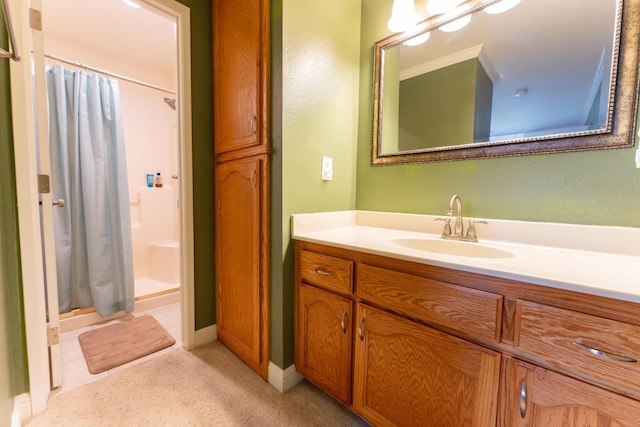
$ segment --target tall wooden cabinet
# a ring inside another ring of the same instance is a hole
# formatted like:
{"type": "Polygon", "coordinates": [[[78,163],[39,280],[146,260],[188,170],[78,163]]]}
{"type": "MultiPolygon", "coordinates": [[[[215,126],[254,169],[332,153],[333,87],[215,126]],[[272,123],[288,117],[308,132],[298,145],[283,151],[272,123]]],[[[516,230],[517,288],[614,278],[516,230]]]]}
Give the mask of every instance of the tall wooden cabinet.
{"type": "Polygon", "coordinates": [[[268,375],[269,349],[269,204],[270,197],[269,176],[270,170],[269,125],[269,2],[265,0],[213,0],[214,128],[215,202],[216,323],[219,340],[266,380],[268,375]]]}

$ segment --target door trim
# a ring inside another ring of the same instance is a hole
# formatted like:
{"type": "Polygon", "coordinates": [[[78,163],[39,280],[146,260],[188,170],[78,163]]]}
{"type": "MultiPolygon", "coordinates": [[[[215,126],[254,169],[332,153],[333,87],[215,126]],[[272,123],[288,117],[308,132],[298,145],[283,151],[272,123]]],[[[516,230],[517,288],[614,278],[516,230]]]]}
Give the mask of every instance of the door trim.
{"type": "MultiPolygon", "coordinates": [[[[32,105],[33,91],[31,82],[30,55],[25,55],[21,62],[10,61],[10,77],[12,96],[12,117],[16,171],[16,180],[24,308],[29,390],[31,415],[39,413],[45,409],[50,390],[44,287],[44,277],[38,201],[34,117],[32,105]]],[[[188,350],[195,346],[194,257],[192,139],[190,8],[174,0],[143,0],[143,5],[151,10],[158,10],[175,18],[177,23],[178,69],[178,117],[180,156],[180,192],[181,214],[180,218],[181,276],[181,329],[183,345],[188,350]]],[[[22,0],[10,0],[16,35],[20,52],[30,52],[29,2],[22,0]]]]}

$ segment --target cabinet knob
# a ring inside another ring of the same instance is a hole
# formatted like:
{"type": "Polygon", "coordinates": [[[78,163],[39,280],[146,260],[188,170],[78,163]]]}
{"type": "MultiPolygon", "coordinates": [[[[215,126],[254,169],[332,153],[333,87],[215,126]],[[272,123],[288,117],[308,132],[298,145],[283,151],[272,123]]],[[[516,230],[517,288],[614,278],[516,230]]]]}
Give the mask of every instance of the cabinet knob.
{"type": "Polygon", "coordinates": [[[316,268],[315,271],[317,274],[325,276],[330,276],[331,274],[331,272],[320,268],[316,268]]]}
{"type": "Polygon", "coordinates": [[[347,317],[348,315],[346,309],[343,313],[341,320],[341,327],[343,331],[343,333],[345,333],[347,332],[346,323],[347,317]]]}
{"type": "Polygon", "coordinates": [[[522,381],[520,391],[519,406],[521,418],[525,419],[527,408],[527,388],[526,381],[522,381]]]}
{"type": "Polygon", "coordinates": [[[620,362],[637,363],[637,359],[630,357],[616,354],[608,352],[598,349],[587,346],[577,341],[574,341],[573,344],[579,348],[588,352],[596,356],[608,358],[608,359],[620,362]]]}
{"type": "Polygon", "coordinates": [[[253,117],[251,120],[251,130],[254,135],[257,133],[257,118],[258,117],[254,116],[253,117]]]}
{"type": "Polygon", "coordinates": [[[365,319],[364,316],[362,316],[358,327],[358,335],[361,341],[362,340],[364,339],[364,335],[363,328],[365,319]]]}

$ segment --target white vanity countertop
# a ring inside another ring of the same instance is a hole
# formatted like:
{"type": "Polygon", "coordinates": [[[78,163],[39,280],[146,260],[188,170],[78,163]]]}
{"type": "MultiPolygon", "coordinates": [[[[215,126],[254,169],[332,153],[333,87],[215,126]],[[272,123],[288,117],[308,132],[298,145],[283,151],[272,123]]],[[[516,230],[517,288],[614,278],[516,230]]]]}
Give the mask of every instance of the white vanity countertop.
{"type": "MultiPolygon", "coordinates": [[[[297,240],[312,242],[379,255],[521,281],[640,303],[640,228],[594,226],[485,219],[489,224],[476,224],[478,243],[454,242],[461,245],[477,245],[509,252],[514,256],[502,257],[475,257],[461,256],[410,248],[396,243],[404,239],[439,239],[444,223],[434,221],[439,216],[360,211],[343,211],[309,214],[297,214],[292,216],[292,237],[297,240]]],[[[464,225],[466,231],[468,220],[465,216],[464,225]]]]}

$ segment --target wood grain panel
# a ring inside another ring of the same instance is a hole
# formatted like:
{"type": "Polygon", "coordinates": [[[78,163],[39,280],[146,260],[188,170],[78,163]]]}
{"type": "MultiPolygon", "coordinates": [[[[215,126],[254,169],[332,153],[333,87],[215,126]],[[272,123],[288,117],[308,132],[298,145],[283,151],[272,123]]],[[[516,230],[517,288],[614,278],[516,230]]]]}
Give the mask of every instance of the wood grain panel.
{"type": "Polygon", "coordinates": [[[307,251],[301,251],[299,256],[300,270],[301,277],[303,281],[345,294],[351,294],[353,286],[353,261],[343,259],[307,251]]]}
{"type": "Polygon", "coordinates": [[[496,419],[500,354],[363,304],[358,304],[357,326],[363,318],[362,339],[357,335],[355,341],[354,409],[363,415],[375,425],[426,426],[494,426],[496,419]]]}
{"type": "Polygon", "coordinates": [[[524,282],[431,265],[427,263],[419,263],[340,248],[314,243],[300,241],[300,249],[308,250],[329,255],[353,260],[358,264],[362,263],[381,267],[452,284],[502,295],[508,300],[525,299],[536,302],[616,320],[640,326],[640,304],[634,302],[604,297],[524,282]]]}
{"type": "Polygon", "coordinates": [[[636,427],[640,419],[640,402],[630,399],[540,367],[513,359],[508,361],[505,372],[508,390],[507,394],[509,401],[503,425],[516,427],[525,426],[546,427],[550,426],[579,427],[595,426],[600,427],[636,427]],[[525,412],[523,417],[520,410],[520,392],[524,382],[526,386],[525,412]]]}
{"type": "Polygon", "coordinates": [[[577,377],[606,387],[640,400],[640,363],[616,361],[603,356],[597,356],[579,347],[575,343],[581,344],[610,353],[634,358],[640,362],[640,327],[620,322],[586,314],[520,300],[517,305],[514,344],[515,348],[540,360],[547,366],[571,373],[577,377]]]}
{"type": "Polygon", "coordinates": [[[216,195],[216,320],[219,339],[265,379],[267,375],[269,357],[268,340],[268,297],[269,293],[267,260],[268,238],[266,223],[268,224],[266,197],[267,190],[266,175],[268,160],[266,156],[231,161],[220,164],[217,168],[215,187],[216,195]]]}
{"type": "Polygon", "coordinates": [[[350,300],[327,291],[299,283],[298,290],[296,312],[296,330],[295,361],[296,369],[303,375],[340,401],[347,405],[351,404],[351,371],[353,328],[353,304],[350,300]]]}
{"type": "Polygon", "coordinates": [[[498,342],[500,338],[503,296],[416,276],[367,265],[359,265],[357,273],[357,297],[374,303],[423,321],[492,340],[498,342]]]}
{"type": "Polygon", "coordinates": [[[215,152],[220,153],[260,145],[262,121],[268,119],[262,111],[262,98],[267,96],[261,74],[265,72],[268,64],[263,58],[265,54],[262,50],[262,39],[267,33],[263,34],[261,26],[265,25],[263,6],[263,1],[247,0],[214,0],[213,14],[214,30],[213,40],[214,54],[214,101],[215,152]]]}

